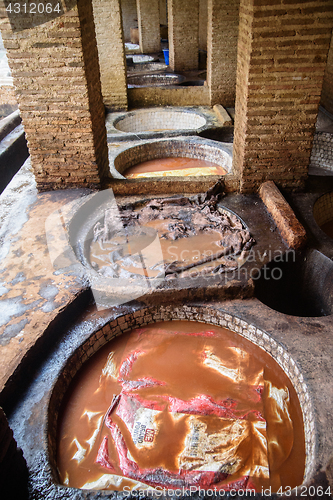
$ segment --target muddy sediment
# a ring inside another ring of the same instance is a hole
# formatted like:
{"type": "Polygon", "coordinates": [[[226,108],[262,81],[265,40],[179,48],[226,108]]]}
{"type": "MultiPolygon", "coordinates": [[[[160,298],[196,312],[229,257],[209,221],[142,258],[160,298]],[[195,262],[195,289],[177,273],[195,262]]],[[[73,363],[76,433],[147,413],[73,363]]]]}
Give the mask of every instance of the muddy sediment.
{"type": "Polygon", "coordinates": [[[203,195],[157,199],[153,199],[140,207],[128,206],[119,210],[124,229],[119,229],[119,224],[115,219],[118,215],[110,211],[105,211],[104,220],[94,226],[94,237],[90,249],[90,261],[93,268],[102,274],[109,277],[131,278],[140,275],[159,276],[163,274],[169,279],[180,277],[213,274],[235,269],[245,262],[247,255],[254,242],[248,230],[237,216],[229,211],[219,208],[218,203],[220,196],[220,184],[203,195]],[[162,255],[161,259],[157,261],[155,246],[148,246],[154,233],[158,235],[162,255]],[[147,270],[143,264],[141,252],[144,248],[148,263],[147,270]]]}

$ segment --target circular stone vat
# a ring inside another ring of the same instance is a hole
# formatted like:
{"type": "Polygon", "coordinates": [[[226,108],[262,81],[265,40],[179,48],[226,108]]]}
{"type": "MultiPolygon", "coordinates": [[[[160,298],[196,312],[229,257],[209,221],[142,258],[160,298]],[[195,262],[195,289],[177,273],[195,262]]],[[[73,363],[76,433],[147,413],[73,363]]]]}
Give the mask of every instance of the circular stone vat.
{"type": "Polygon", "coordinates": [[[171,73],[161,73],[157,74],[137,75],[129,76],[127,79],[127,83],[129,88],[135,88],[155,86],[164,86],[177,85],[181,83],[185,80],[184,76],[171,73]]]}
{"type": "MultiPolygon", "coordinates": [[[[176,321],[180,311],[160,307],[158,314],[166,317],[166,321],[151,323],[156,312],[146,309],[117,319],[118,326],[106,325],[83,344],[68,361],[54,387],[49,406],[49,450],[51,466],[61,485],[89,490],[122,490],[160,488],[194,488],[225,490],[232,488],[238,490],[253,489],[260,493],[263,487],[272,487],[272,492],[301,485],[303,478],[307,479],[314,439],[311,429],[312,413],[306,386],[300,383],[301,376],[296,365],[284,349],[263,332],[229,315],[227,321],[223,312],[212,318],[219,326],[191,321],[176,321]],[[150,314],[150,324],[114,337],[126,329],[132,328],[135,317],[145,322],[150,314]],[[220,326],[228,323],[229,330],[220,326]],[[306,441],[303,436],[309,430],[306,441]]],[[[194,312],[188,306],[184,318],[200,313],[200,307],[194,312]]]]}
{"type": "MultiPolygon", "coordinates": [[[[230,149],[212,141],[193,138],[190,139],[172,139],[140,144],[121,152],[114,158],[114,162],[111,168],[111,172],[114,177],[120,178],[124,178],[125,171],[134,166],[151,160],[170,158],[185,158],[203,160],[216,165],[228,173],[232,170],[232,155],[230,149]]],[[[211,175],[208,166],[207,168],[207,175],[211,175]]]]}
{"type": "Polygon", "coordinates": [[[326,233],[326,235],[333,239],[333,191],[322,196],[316,201],[314,205],[313,212],[314,218],[319,227],[326,233]]]}
{"type": "Polygon", "coordinates": [[[316,250],[310,250],[303,255],[297,256],[295,252],[291,251],[287,252],[284,256],[272,261],[261,269],[259,277],[255,283],[255,289],[256,297],[263,303],[273,309],[282,313],[295,316],[308,317],[317,317],[331,315],[333,312],[333,261],[316,250]]]}
{"type": "Polygon", "coordinates": [[[144,132],[154,132],[175,131],[179,132],[183,130],[187,131],[191,130],[196,131],[206,125],[206,118],[201,114],[191,111],[186,111],[167,109],[150,109],[148,110],[139,110],[127,113],[117,118],[113,124],[116,129],[123,132],[133,133],[136,134],[144,132]]]}

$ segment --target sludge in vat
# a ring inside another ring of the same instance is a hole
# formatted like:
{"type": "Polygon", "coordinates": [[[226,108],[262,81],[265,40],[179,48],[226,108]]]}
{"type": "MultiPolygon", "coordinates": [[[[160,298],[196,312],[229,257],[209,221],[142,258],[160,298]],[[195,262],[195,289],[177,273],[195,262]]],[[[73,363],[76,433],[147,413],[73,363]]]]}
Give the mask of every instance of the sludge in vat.
{"type": "Polygon", "coordinates": [[[124,334],[102,347],[76,374],[66,395],[59,418],[57,464],[61,483],[73,487],[88,489],[120,489],[164,487],[174,489],[196,487],[221,490],[253,489],[259,492],[271,486],[273,492],[288,486],[292,488],[302,483],[305,463],[305,448],[302,415],[294,388],[284,372],[269,354],[241,336],[224,328],[187,321],[173,321],[151,324],[124,334]]]}
{"type": "Polygon", "coordinates": [[[333,191],[322,196],[315,202],[313,212],[315,220],[318,225],[326,235],[333,239],[333,191]]]}
{"type": "Polygon", "coordinates": [[[136,276],[146,274],[154,279],[161,275],[168,279],[188,278],[213,275],[236,269],[244,263],[254,242],[246,226],[237,215],[218,205],[218,194],[206,193],[206,200],[199,200],[197,196],[190,198],[153,199],[143,204],[125,206],[120,213],[125,229],[119,241],[118,234],[113,229],[115,224],[107,209],[104,214],[104,219],[97,222],[93,229],[94,237],[87,246],[87,261],[99,275],[121,278],[126,277],[134,284],[136,276]],[[160,247],[160,259],[156,262],[156,246],[146,245],[147,231],[157,231],[160,247]],[[137,250],[141,248],[145,248],[146,267],[140,267],[141,257],[137,250]],[[198,202],[202,211],[198,213],[198,202]]]}

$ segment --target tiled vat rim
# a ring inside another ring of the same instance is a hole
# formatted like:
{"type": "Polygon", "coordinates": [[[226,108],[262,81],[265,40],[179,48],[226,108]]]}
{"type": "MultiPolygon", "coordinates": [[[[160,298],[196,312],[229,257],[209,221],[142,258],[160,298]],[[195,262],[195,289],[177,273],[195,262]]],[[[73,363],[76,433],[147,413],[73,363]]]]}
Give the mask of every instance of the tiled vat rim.
{"type": "Polygon", "coordinates": [[[333,170],[333,134],[324,132],[316,132],[314,136],[313,146],[311,154],[310,165],[316,167],[321,167],[329,170],[333,170]]]}
{"type": "Polygon", "coordinates": [[[128,168],[139,163],[157,158],[170,157],[177,157],[184,156],[190,158],[202,159],[210,162],[215,163],[230,172],[232,164],[232,155],[231,151],[224,147],[211,141],[200,138],[183,138],[181,139],[169,139],[143,143],[129,148],[119,153],[114,159],[113,163],[116,170],[120,173],[124,172],[128,168]]]}
{"type": "Polygon", "coordinates": [[[325,194],[318,198],[314,205],[313,212],[314,217],[316,222],[320,226],[333,219],[333,192],[325,194]]]}
{"type": "Polygon", "coordinates": [[[113,127],[123,132],[141,132],[155,130],[167,130],[198,129],[206,125],[206,118],[201,114],[192,110],[178,109],[168,109],[164,108],[158,109],[151,108],[146,110],[142,110],[132,111],[117,117],[113,122],[113,127]]]}
{"type": "Polygon", "coordinates": [[[286,373],[294,387],[300,402],[303,416],[305,439],[306,462],[303,483],[309,483],[315,466],[315,449],[316,443],[314,414],[307,386],[296,363],[283,347],[262,330],[233,315],[208,306],[169,306],[143,308],[121,316],[111,321],[90,336],[88,340],[77,349],[67,362],[54,386],[50,401],[48,415],[48,435],[50,463],[54,471],[56,467],[56,433],[59,410],[63,397],[66,392],[70,382],[81,366],[105,344],[115,337],[125,332],[153,322],[176,320],[190,320],[223,327],[235,332],[252,342],[270,354],[286,373]]]}

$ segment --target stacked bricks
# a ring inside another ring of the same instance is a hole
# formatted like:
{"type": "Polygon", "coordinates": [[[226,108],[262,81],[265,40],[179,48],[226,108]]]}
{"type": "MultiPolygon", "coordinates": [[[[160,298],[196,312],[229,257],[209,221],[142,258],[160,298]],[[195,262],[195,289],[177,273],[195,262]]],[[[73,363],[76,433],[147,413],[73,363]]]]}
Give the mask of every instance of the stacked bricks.
{"type": "Polygon", "coordinates": [[[13,436],[13,431],[9,428],[7,420],[2,408],[0,408],[0,485],[1,497],[5,499],[10,499],[15,498],[23,500],[28,498],[27,491],[27,487],[28,473],[26,463],[21,449],[17,449],[17,444],[13,436]]]}
{"type": "Polygon", "coordinates": [[[124,46],[120,0],[93,0],[93,8],[100,70],[103,101],[105,106],[112,111],[127,110],[127,89],[126,62],[124,46]]]}
{"type": "Polygon", "coordinates": [[[333,38],[332,36],[325,72],[322,91],[321,100],[321,104],[329,113],[333,114],[333,87],[332,83],[333,79],[333,38]]]}
{"type": "Polygon", "coordinates": [[[207,39],[208,7],[208,0],[199,0],[199,49],[206,51],[207,51],[207,39]]]}
{"type": "Polygon", "coordinates": [[[139,35],[140,51],[143,53],[149,53],[158,52],[161,50],[160,39],[160,23],[159,0],[137,0],[137,7],[138,21],[139,35]]]}
{"type": "Polygon", "coordinates": [[[238,49],[236,104],[236,116],[234,146],[234,168],[240,179],[242,192],[254,192],[264,180],[273,180],[280,186],[290,188],[300,188],[306,179],[321,92],[322,84],[333,23],[333,3],[320,0],[309,2],[290,0],[240,0],[240,23],[238,49]]]}
{"type": "Polygon", "coordinates": [[[125,42],[131,42],[131,35],[130,30],[137,27],[137,15],[136,0],[121,0],[122,21],[124,38],[125,42]]]}
{"type": "Polygon", "coordinates": [[[199,10],[199,0],[168,0],[168,13],[169,45],[169,62],[170,68],[174,71],[185,71],[198,69],[198,50],[199,10]]]}
{"type": "Polygon", "coordinates": [[[210,91],[210,102],[211,106],[218,104],[225,106],[233,107],[235,102],[236,90],[237,43],[238,38],[239,18],[239,0],[208,0],[208,36],[207,45],[208,49],[207,60],[207,80],[210,91]]]}
{"type": "MultiPolygon", "coordinates": [[[[102,100],[95,34],[91,1],[87,0],[58,17],[37,26],[12,32],[8,19],[2,24],[1,29],[15,88],[38,188],[39,190],[56,189],[76,186],[98,188],[103,179],[109,176],[105,123],[105,113],[102,100]]],[[[4,19],[6,15],[3,6],[0,14],[4,19]]]]}

